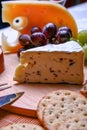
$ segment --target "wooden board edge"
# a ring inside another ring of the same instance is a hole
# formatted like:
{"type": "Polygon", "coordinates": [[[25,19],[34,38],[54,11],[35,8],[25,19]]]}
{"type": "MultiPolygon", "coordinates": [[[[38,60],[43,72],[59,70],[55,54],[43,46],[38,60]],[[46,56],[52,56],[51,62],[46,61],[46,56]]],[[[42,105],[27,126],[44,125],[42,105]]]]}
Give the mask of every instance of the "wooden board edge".
{"type": "Polygon", "coordinates": [[[12,113],[20,115],[25,116],[36,118],[37,118],[37,111],[33,109],[25,109],[27,108],[23,109],[25,108],[21,108],[14,106],[13,106],[9,104],[4,106],[0,109],[6,110],[4,111],[12,112],[12,113]]]}

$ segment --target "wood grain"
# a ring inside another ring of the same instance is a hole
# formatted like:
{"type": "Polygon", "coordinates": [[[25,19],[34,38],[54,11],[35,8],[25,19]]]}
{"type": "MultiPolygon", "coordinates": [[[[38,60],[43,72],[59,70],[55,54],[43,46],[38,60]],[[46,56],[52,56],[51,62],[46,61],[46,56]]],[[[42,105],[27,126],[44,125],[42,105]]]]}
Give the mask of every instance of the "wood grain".
{"type": "MultiPolygon", "coordinates": [[[[16,92],[24,92],[24,95],[18,99],[18,100],[13,103],[9,105],[7,105],[3,107],[2,108],[2,109],[15,113],[22,115],[24,115],[32,117],[36,117],[36,113],[37,105],[39,101],[42,97],[43,96],[49,92],[54,91],[52,90],[63,89],[68,89],[79,92],[79,91],[82,86],[83,85],[77,85],[61,84],[18,84],[17,82],[13,81],[13,76],[15,69],[19,62],[19,60],[16,54],[6,54],[4,55],[5,67],[5,71],[1,74],[0,75],[0,83],[9,83],[7,84],[12,86],[12,87],[6,90],[0,92],[0,96],[5,95],[16,92]]],[[[87,80],[87,68],[85,65],[84,70],[85,80],[87,80]]]]}

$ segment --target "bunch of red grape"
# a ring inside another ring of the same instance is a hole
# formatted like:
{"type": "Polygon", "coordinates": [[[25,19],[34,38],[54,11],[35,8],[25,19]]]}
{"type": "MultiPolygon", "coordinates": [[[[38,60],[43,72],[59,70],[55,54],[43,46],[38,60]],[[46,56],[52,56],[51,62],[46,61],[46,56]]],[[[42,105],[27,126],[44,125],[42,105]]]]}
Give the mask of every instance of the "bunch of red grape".
{"type": "Polygon", "coordinates": [[[19,38],[19,40],[20,44],[24,47],[22,48],[18,51],[18,55],[20,58],[20,53],[21,51],[29,49],[35,47],[42,46],[48,44],[58,44],[63,43],[69,41],[72,36],[72,32],[70,28],[66,26],[61,27],[59,28],[53,23],[50,23],[46,24],[43,28],[42,30],[41,28],[36,26],[32,27],[30,33],[31,31],[31,35],[25,34],[20,35],[19,38]]]}

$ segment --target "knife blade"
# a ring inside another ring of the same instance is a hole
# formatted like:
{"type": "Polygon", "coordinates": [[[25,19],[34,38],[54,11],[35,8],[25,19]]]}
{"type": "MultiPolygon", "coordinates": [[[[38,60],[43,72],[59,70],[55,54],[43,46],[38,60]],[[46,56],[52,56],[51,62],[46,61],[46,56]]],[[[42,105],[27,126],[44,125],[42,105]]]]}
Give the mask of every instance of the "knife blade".
{"type": "Polygon", "coordinates": [[[4,106],[5,105],[9,104],[13,102],[23,95],[25,93],[23,92],[18,92],[20,93],[15,93],[3,96],[0,97],[0,107],[4,106]]]}

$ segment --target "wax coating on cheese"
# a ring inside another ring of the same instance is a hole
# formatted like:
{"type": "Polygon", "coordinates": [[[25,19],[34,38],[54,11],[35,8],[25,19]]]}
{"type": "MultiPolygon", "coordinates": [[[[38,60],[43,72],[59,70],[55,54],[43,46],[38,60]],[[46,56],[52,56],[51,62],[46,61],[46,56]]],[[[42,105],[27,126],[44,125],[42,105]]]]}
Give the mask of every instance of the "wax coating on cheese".
{"type": "Polygon", "coordinates": [[[67,27],[71,28],[73,37],[77,38],[78,30],[77,25],[73,17],[66,8],[59,4],[55,4],[51,2],[45,1],[32,1],[27,0],[23,1],[18,1],[14,0],[16,1],[6,1],[2,2],[2,21],[4,22],[8,22],[12,28],[18,31],[22,34],[26,33],[29,34],[31,29],[33,26],[37,26],[41,28],[41,30],[44,26],[46,24],[50,22],[54,23],[57,27],[67,26],[67,27]]]}

